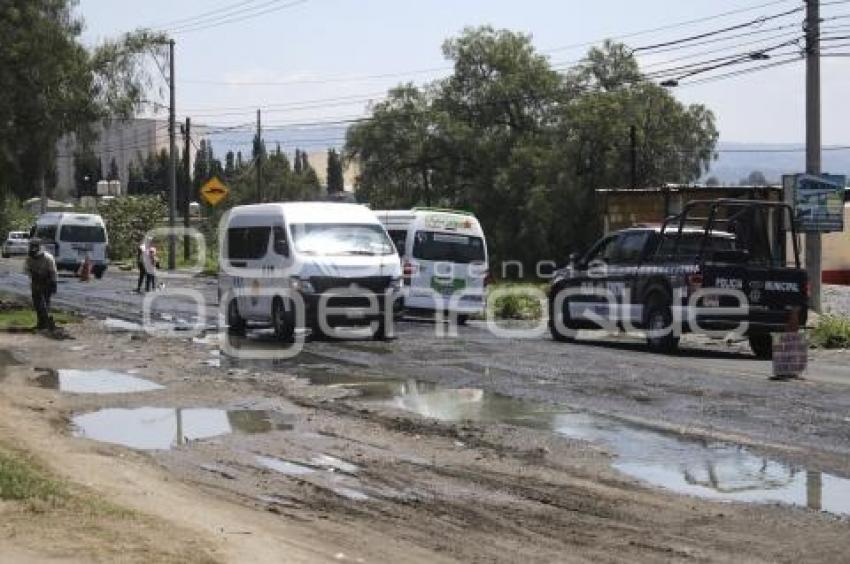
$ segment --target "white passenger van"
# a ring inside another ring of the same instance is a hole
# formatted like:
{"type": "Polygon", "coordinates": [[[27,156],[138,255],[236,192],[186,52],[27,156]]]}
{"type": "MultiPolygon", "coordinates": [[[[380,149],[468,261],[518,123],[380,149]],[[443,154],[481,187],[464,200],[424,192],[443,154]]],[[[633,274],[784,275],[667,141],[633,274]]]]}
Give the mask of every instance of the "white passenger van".
{"type": "Polygon", "coordinates": [[[326,327],[369,324],[374,329],[373,338],[382,339],[387,336],[387,324],[392,322],[393,308],[400,307],[401,271],[400,260],[386,231],[372,211],[362,205],[343,203],[295,202],[237,206],[223,219],[220,237],[220,257],[219,294],[230,333],[243,333],[248,322],[270,323],[281,340],[291,340],[300,320],[294,308],[301,297],[305,306],[303,321],[315,334],[325,332],[319,316],[325,319],[326,327]],[[335,311],[320,311],[320,304],[335,311]]]}
{"type": "Polygon", "coordinates": [[[466,212],[431,208],[414,208],[410,210],[375,212],[388,231],[402,259],[404,284],[403,295],[404,308],[409,311],[426,310],[441,310],[457,316],[458,323],[464,324],[469,315],[483,314],[486,307],[486,285],[488,277],[488,259],[486,242],[482,228],[474,215],[466,212]]]}
{"type": "Polygon", "coordinates": [[[31,235],[40,239],[42,246],[54,256],[58,270],[77,271],[88,256],[92,266],[92,273],[99,279],[108,267],[108,237],[105,223],[100,215],[58,212],[42,213],[37,219],[31,235]]]}

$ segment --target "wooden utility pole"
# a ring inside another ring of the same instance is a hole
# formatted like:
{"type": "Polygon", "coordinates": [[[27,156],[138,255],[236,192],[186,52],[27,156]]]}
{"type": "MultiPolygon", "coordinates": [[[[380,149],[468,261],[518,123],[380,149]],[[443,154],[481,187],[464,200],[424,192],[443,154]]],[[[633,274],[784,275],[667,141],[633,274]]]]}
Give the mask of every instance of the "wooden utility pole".
{"type": "MultiPolygon", "coordinates": [[[[820,27],[819,0],[806,0],[806,21],[805,26],[806,48],[806,173],[814,175],[821,175],[821,118],[820,95],[820,27]]],[[[808,232],[805,236],[805,262],[811,288],[810,307],[817,312],[821,313],[822,245],[821,232],[808,232]]]]}
{"type": "Polygon", "coordinates": [[[169,79],[170,100],[169,109],[169,181],[170,188],[169,193],[169,224],[170,230],[168,245],[169,254],[168,265],[168,270],[176,270],[176,238],[174,232],[176,225],[176,150],[175,95],[175,64],[174,55],[175,43],[172,38],[169,42],[169,62],[170,66],[169,79]]]}
{"type": "Polygon", "coordinates": [[[256,149],[257,153],[256,157],[257,177],[257,203],[263,203],[263,169],[262,171],[263,159],[262,135],[261,122],[261,111],[258,107],[257,112],[257,132],[256,149]]]}
{"type": "Polygon", "coordinates": [[[630,184],[632,189],[637,189],[637,151],[636,126],[631,125],[629,129],[630,139],[630,184]]]}
{"type": "Polygon", "coordinates": [[[184,134],[184,175],[185,185],[184,196],[182,204],[183,210],[184,235],[183,238],[183,254],[184,260],[187,264],[191,257],[191,241],[188,231],[190,227],[190,207],[192,190],[191,189],[192,181],[191,177],[190,156],[191,130],[191,120],[186,116],[184,134]]]}

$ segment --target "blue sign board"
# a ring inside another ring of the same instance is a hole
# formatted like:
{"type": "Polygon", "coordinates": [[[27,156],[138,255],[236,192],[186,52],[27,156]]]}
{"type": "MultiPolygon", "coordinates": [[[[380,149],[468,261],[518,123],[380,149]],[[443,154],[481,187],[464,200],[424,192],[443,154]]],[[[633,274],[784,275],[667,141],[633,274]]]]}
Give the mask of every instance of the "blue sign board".
{"type": "Polygon", "coordinates": [[[793,200],[798,230],[802,232],[826,232],[843,231],[844,201],[846,179],[844,175],[821,174],[821,175],[798,174],[783,178],[785,189],[793,189],[793,200]]]}

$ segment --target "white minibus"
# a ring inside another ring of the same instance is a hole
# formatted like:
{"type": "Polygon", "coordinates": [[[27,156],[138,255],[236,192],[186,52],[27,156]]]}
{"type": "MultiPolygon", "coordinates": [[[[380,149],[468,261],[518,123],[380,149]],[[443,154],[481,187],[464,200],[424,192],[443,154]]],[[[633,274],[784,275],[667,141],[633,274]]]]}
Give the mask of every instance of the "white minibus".
{"type": "Polygon", "coordinates": [[[488,257],[485,236],[477,218],[469,212],[432,208],[414,208],[410,210],[383,210],[375,212],[388,231],[401,257],[403,266],[403,301],[405,310],[412,312],[427,310],[440,310],[456,316],[458,323],[464,324],[469,316],[483,314],[486,307],[486,286],[488,278],[488,257]]]}
{"type": "Polygon", "coordinates": [[[100,215],[92,214],[57,212],[50,212],[39,215],[30,235],[40,239],[43,247],[53,254],[58,270],[67,270],[76,272],[88,256],[93,272],[96,278],[101,278],[108,265],[108,237],[105,223],[100,215]]]}
{"type": "Polygon", "coordinates": [[[370,324],[375,339],[387,338],[387,324],[392,322],[393,310],[400,307],[401,271],[400,260],[386,231],[372,211],[363,205],[343,203],[294,202],[236,206],[223,218],[220,236],[219,294],[229,330],[233,333],[243,333],[249,322],[271,324],[277,337],[283,340],[292,340],[297,329],[308,327],[315,334],[325,332],[326,327],[370,324]],[[305,310],[299,313],[295,308],[303,302],[305,310]]]}

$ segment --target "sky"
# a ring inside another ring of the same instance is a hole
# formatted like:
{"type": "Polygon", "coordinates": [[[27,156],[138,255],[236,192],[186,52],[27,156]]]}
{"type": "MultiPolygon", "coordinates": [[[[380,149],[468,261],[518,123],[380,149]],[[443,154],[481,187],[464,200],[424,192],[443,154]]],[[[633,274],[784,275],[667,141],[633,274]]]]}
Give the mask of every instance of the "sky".
{"type": "MultiPolygon", "coordinates": [[[[169,29],[176,42],[177,114],[211,126],[243,124],[256,120],[256,106],[263,106],[263,123],[269,126],[339,120],[364,115],[369,99],[378,100],[388,88],[402,82],[422,83],[449,74],[450,66],[440,53],[443,41],[469,26],[490,25],[530,34],[536,48],[562,67],[582,57],[589,46],[607,37],[621,37],[631,48],[662,43],[745,22],[802,6],[802,0],[547,0],[256,0],[148,0],[132,2],[109,0],[80,0],[78,10],[87,23],[82,39],[88,46],[140,27],[169,29]],[[755,9],[688,25],[675,24],[761,5],[755,9]],[[218,10],[200,21],[197,17],[218,10]]],[[[672,91],[683,103],[702,103],[715,112],[722,142],[803,143],[805,127],[804,62],[795,63],[732,78],[691,85],[685,80],[672,91]]],[[[753,49],[742,44],[772,45],[786,40],[798,30],[803,17],[800,12],[729,33],[739,38],[640,56],[639,61],[651,71],[753,49]],[[690,59],[674,62],[670,59],[693,55],[690,59]]],[[[844,107],[850,96],[850,58],[823,58],[822,69],[823,144],[850,145],[850,114],[844,107]]],[[[822,8],[822,17],[839,17],[823,25],[850,25],[850,3],[839,2],[822,8]]],[[[156,69],[157,99],[167,103],[167,88],[156,69]]],[[[743,64],[713,74],[747,68],[743,64]]],[[[834,36],[848,31],[836,28],[834,36]]]]}

